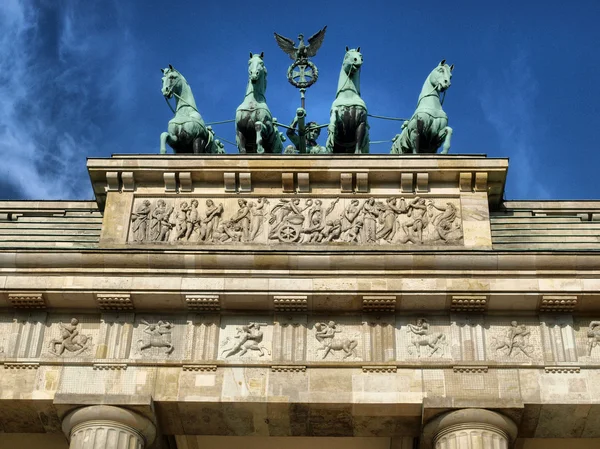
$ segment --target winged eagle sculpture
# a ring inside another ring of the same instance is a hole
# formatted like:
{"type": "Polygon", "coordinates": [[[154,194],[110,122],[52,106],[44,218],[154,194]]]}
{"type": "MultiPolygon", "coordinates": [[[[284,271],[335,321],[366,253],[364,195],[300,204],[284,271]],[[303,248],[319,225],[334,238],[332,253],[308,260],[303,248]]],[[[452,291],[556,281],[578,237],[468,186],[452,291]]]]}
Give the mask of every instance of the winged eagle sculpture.
{"type": "Polygon", "coordinates": [[[292,60],[305,60],[310,57],[314,57],[321,46],[324,39],[327,26],[326,26],[308,39],[308,45],[305,44],[303,34],[299,34],[298,38],[299,42],[298,46],[296,47],[293,40],[280,35],[274,32],[274,35],[278,45],[285,53],[289,55],[292,60]]]}

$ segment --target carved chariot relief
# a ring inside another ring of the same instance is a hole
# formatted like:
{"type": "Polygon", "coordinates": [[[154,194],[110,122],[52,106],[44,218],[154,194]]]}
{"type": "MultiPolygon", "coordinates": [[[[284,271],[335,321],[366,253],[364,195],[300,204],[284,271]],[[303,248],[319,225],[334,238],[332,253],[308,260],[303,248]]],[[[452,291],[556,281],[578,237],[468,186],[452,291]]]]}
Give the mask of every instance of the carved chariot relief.
{"type": "Polygon", "coordinates": [[[376,198],[237,198],[207,199],[186,198],[168,199],[136,199],[132,213],[128,242],[136,243],[255,244],[290,244],[317,245],[330,244],[367,245],[463,245],[462,220],[457,199],[427,199],[419,197],[409,198],[398,197],[376,198]]]}

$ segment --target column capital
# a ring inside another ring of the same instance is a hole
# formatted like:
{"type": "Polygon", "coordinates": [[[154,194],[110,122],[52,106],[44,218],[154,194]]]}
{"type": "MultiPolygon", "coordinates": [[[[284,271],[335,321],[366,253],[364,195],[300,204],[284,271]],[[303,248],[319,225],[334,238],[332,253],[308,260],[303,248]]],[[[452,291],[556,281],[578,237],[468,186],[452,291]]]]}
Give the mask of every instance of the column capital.
{"type": "MultiPolygon", "coordinates": [[[[423,430],[422,440],[423,444],[422,449],[445,447],[445,445],[439,445],[438,442],[453,433],[462,431],[471,432],[471,431],[484,433],[484,432],[496,434],[498,437],[506,440],[506,445],[503,447],[509,447],[510,443],[514,441],[517,435],[517,425],[509,418],[501,414],[484,409],[468,408],[470,409],[462,409],[440,415],[426,424],[423,430]]],[[[484,443],[481,449],[487,449],[484,443]]]]}
{"type": "Polygon", "coordinates": [[[62,430],[70,441],[72,435],[83,427],[90,427],[106,425],[113,425],[123,428],[127,428],[130,432],[138,435],[144,441],[146,446],[152,445],[156,437],[156,428],[150,420],[136,413],[126,409],[118,407],[106,405],[95,405],[79,408],[66,415],[62,422],[62,430]]]}

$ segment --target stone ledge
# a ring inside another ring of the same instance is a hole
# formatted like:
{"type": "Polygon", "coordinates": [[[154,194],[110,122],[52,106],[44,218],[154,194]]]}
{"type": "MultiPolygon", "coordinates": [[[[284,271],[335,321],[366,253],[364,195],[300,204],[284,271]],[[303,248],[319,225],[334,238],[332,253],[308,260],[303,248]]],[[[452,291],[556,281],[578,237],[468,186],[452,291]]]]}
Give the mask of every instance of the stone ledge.
{"type": "Polygon", "coordinates": [[[465,365],[461,366],[453,366],[453,373],[475,374],[488,373],[488,366],[474,366],[465,365]]]}
{"type": "Polygon", "coordinates": [[[550,374],[575,374],[580,373],[581,368],[577,366],[547,366],[549,367],[544,367],[544,369],[545,373],[550,374]]]}
{"type": "Polygon", "coordinates": [[[5,362],[3,365],[5,369],[38,369],[40,365],[39,363],[35,362],[5,362]]]}
{"type": "Polygon", "coordinates": [[[362,369],[363,373],[396,373],[397,371],[397,366],[393,365],[364,365],[366,366],[362,366],[362,369]]]}
{"type": "Polygon", "coordinates": [[[307,367],[303,365],[272,365],[271,367],[271,371],[274,372],[305,372],[307,367]]]}
{"type": "Polygon", "coordinates": [[[217,365],[201,364],[183,364],[182,367],[183,371],[189,371],[210,372],[216,372],[217,370],[217,365]]]}
{"type": "Polygon", "coordinates": [[[42,293],[8,293],[8,300],[12,307],[20,309],[44,309],[47,307],[42,293]]]}
{"type": "Polygon", "coordinates": [[[96,370],[126,370],[127,368],[127,364],[115,363],[94,363],[93,365],[93,369],[96,370]]]}

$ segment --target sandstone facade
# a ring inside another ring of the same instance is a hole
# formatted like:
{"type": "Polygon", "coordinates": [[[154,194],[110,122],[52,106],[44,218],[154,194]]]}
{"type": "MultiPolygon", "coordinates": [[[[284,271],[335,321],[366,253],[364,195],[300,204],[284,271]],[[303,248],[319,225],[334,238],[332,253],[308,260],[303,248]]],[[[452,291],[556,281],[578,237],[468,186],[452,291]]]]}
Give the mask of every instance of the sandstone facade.
{"type": "Polygon", "coordinates": [[[473,156],[390,157],[386,156],[119,156],[87,162],[96,202],[0,202],[0,431],[0,442],[37,447],[191,448],[244,445],[267,447],[319,444],[349,447],[414,447],[530,448],[566,444],[595,448],[600,439],[600,275],[600,202],[518,202],[502,200],[508,160],[473,156]]]}

